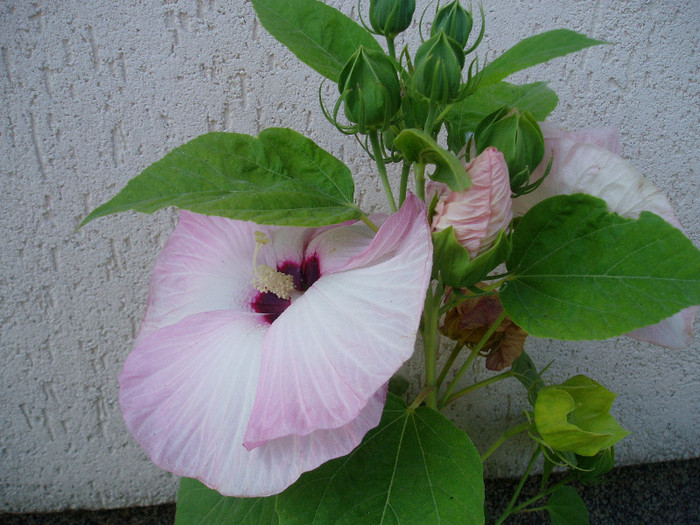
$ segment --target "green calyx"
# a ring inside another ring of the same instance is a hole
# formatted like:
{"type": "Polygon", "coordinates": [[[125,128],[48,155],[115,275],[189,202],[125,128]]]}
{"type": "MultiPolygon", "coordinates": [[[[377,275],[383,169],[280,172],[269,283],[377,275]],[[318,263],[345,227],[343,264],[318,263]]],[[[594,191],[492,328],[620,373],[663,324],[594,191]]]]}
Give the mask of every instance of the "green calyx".
{"type": "Polygon", "coordinates": [[[609,448],[628,434],[609,413],[612,404],[616,395],[586,376],[576,375],[560,385],[551,386],[540,389],[534,408],[534,417],[537,430],[546,445],[557,451],[570,452],[583,456],[594,456],[602,450],[609,448]]]}
{"type": "Polygon", "coordinates": [[[346,117],[350,122],[357,124],[359,132],[366,133],[375,129],[388,129],[392,118],[401,107],[401,92],[396,70],[390,58],[383,53],[367,49],[361,46],[351,57],[346,64],[340,74],[338,85],[344,107],[346,117]]]}
{"type": "Polygon", "coordinates": [[[433,104],[445,104],[454,100],[458,97],[462,80],[462,71],[465,60],[465,54],[460,44],[448,36],[442,29],[434,36],[422,44],[416,52],[415,61],[415,71],[411,79],[411,86],[413,91],[426,99],[433,104]]]}
{"type": "Polygon", "coordinates": [[[431,36],[437,35],[441,29],[448,36],[460,44],[463,49],[466,45],[473,26],[473,18],[470,12],[469,12],[460,5],[459,0],[455,1],[441,8],[437,13],[431,29],[431,36]]]}
{"type": "Polygon", "coordinates": [[[370,0],[369,16],[371,26],[377,33],[390,38],[394,37],[408,28],[412,20],[416,5],[414,0],[370,0]]]}
{"type": "Polygon", "coordinates": [[[517,108],[510,108],[505,106],[485,117],[479,122],[474,133],[475,145],[478,153],[482,152],[488,147],[492,146],[502,152],[508,166],[511,188],[514,194],[520,194],[528,184],[531,174],[543,160],[545,152],[544,139],[540,127],[532,115],[527,111],[520,113],[517,108]]]}

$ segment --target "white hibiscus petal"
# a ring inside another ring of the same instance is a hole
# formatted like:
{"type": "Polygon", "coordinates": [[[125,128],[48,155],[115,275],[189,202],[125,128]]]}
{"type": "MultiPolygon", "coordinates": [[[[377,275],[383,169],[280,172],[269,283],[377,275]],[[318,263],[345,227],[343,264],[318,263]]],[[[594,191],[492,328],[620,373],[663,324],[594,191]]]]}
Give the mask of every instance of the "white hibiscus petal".
{"type": "Polygon", "coordinates": [[[319,430],[304,437],[288,435],[249,452],[243,445],[243,438],[253,405],[260,365],[261,340],[268,325],[257,316],[220,311],[194,315],[143,338],[127,360],[120,378],[120,402],[127,427],[157,465],[178,475],[196,478],[225,495],[238,496],[265,496],[282,491],[304,473],[332,458],[347,454],[359,444],[365,433],[379,422],[386,392],[386,387],[380,387],[352,421],[336,430],[319,430]]]}
{"type": "Polygon", "coordinates": [[[255,247],[254,232],[259,229],[269,235],[271,229],[253,223],[237,221],[219,217],[212,217],[181,211],[178,225],[166,243],[156,261],[149,289],[147,306],[137,342],[161,327],[173,324],[188,316],[196,313],[227,309],[248,311],[251,297],[254,292],[251,283],[252,260],[255,247]]]}
{"type": "Polygon", "coordinates": [[[679,349],[687,347],[693,342],[693,326],[695,317],[698,307],[691,307],[681,311],[657,324],[641,328],[627,334],[628,337],[673,349],[679,349]]]}
{"type": "Polygon", "coordinates": [[[565,138],[560,144],[558,169],[552,171],[539,188],[530,194],[514,199],[513,210],[516,215],[523,215],[538,202],[550,197],[563,194],[586,193],[600,198],[606,201],[609,210],[628,218],[637,218],[642,211],[650,211],[657,214],[676,227],[680,227],[668,199],[629,162],[603,148],[592,144],[578,143],[565,138]]]}

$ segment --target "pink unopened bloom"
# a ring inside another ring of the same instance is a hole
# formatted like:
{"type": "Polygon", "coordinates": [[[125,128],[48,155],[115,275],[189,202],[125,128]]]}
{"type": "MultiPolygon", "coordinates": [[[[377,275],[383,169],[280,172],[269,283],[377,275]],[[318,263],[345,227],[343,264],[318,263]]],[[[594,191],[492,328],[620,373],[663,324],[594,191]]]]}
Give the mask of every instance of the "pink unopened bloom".
{"type": "Polygon", "coordinates": [[[431,183],[429,192],[437,191],[440,195],[432,222],[432,226],[435,231],[441,231],[451,226],[459,243],[466,248],[472,258],[491,247],[499,232],[507,227],[512,219],[509,174],[503,154],[493,147],[488,147],[465,167],[471,178],[471,187],[461,192],[452,192],[443,184],[431,183]]]}
{"type": "MultiPolygon", "coordinates": [[[[591,129],[569,132],[545,123],[540,123],[545,140],[546,160],[553,155],[552,170],[538,189],[513,201],[513,211],[516,216],[523,215],[538,202],[553,196],[563,194],[585,193],[604,199],[610,211],[629,218],[637,218],[642,211],[649,211],[658,215],[675,227],[682,228],[668,199],[630,163],[619,156],[619,139],[615,128],[591,129]]],[[[697,307],[690,307],[657,324],[636,330],[627,335],[633,338],[672,348],[681,348],[691,344],[694,319],[697,307]]],[[[542,175],[546,161],[533,174],[532,182],[542,175]]]]}
{"type": "Polygon", "coordinates": [[[281,492],[302,474],[332,458],[349,453],[380,420],[389,378],[412,353],[431,269],[432,251],[424,205],[411,195],[399,212],[389,217],[375,236],[362,222],[314,229],[270,226],[181,212],[179,224],[156,261],[143,325],[120,377],[120,404],[129,430],[157,465],[178,475],[196,478],[225,495],[264,496],[281,492]]]}

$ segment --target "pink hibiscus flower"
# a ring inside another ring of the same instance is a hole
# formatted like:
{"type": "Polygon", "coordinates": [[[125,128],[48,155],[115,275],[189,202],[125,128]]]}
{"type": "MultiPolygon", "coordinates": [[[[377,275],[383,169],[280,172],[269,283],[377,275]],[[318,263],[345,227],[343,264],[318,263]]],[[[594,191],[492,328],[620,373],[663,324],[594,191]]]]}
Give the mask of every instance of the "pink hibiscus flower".
{"type": "Polygon", "coordinates": [[[330,459],[349,453],[380,420],[389,378],[412,353],[431,269],[432,249],[424,205],[411,195],[400,211],[386,219],[376,236],[362,222],[319,228],[275,227],[181,212],[179,224],[156,261],[143,325],[120,377],[120,404],[128,428],[156,464],[179,475],[196,478],[223,494],[237,496],[264,496],[281,492],[301,475],[330,459]]]}

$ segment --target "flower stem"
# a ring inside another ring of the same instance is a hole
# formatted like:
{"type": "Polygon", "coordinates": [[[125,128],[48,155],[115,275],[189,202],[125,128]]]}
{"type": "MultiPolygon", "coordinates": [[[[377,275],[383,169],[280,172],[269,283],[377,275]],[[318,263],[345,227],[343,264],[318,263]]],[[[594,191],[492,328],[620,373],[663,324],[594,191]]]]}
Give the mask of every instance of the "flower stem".
{"type": "Polygon", "coordinates": [[[435,124],[435,119],[437,115],[437,107],[431,104],[429,108],[428,113],[426,120],[424,124],[424,132],[433,137],[432,129],[435,124]]]}
{"type": "Polygon", "coordinates": [[[512,371],[508,371],[491,377],[471,385],[470,386],[458,391],[445,400],[441,401],[441,405],[445,406],[451,403],[460,397],[468,393],[489,385],[490,384],[506,379],[515,375],[512,371]]]}
{"type": "Polygon", "coordinates": [[[513,509],[520,493],[541,452],[540,446],[538,446],[533,452],[532,456],[527,468],[520,481],[508,505],[508,506],[495,525],[499,525],[503,523],[508,516],[513,512],[513,509]]]}
{"type": "Polygon", "coordinates": [[[396,55],[395,48],[394,37],[388,36],[386,36],[386,41],[389,54],[390,57],[395,61],[396,61],[396,55]]]}
{"type": "Polygon", "coordinates": [[[526,512],[541,510],[545,510],[547,506],[528,509],[525,508],[538,501],[554,492],[574,479],[574,476],[570,475],[546,489],[541,491],[535,496],[512,508],[511,514],[518,512],[526,512]]]}
{"type": "Polygon", "coordinates": [[[401,174],[399,194],[399,208],[405,200],[407,193],[408,178],[410,173],[410,168],[411,164],[405,161],[404,161],[401,174]]]}
{"type": "Polygon", "coordinates": [[[427,290],[421,326],[421,332],[424,348],[426,388],[432,388],[425,398],[426,405],[431,408],[437,410],[437,389],[436,366],[438,339],[437,334],[438,322],[439,318],[438,313],[439,308],[436,303],[442,295],[441,285],[438,285],[434,295],[431,286],[427,290]]]}
{"type": "Polygon", "coordinates": [[[426,165],[420,162],[415,164],[414,172],[415,176],[416,194],[418,198],[425,202],[425,169],[426,165]]]}
{"type": "Polygon", "coordinates": [[[383,153],[379,143],[378,133],[376,129],[369,132],[369,136],[373,152],[384,190],[392,212],[393,213],[397,212],[397,207],[388,178],[383,157],[383,153]]]}
{"type": "Polygon", "coordinates": [[[414,409],[418,407],[435,388],[426,386],[423,389],[414,400],[408,408],[410,409],[414,409]]]}
{"type": "Polygon", "coordinates": [[[364,214],[362,214],[360,218],[368,227],[376,233],[379,231],[379,227],[373,222],[364,214]]]}
{"type": "Polygon", "coordinates": [[[464,347],[464,345],[457,341],[448,359],[443,367],[439,376],[437,380],[437,387],[439,387],[443,382],[448,372],[451,368],[454,362],[461,352],[464,347]]]}
{"type": "Polygon", "coordinates": [[[466,371],[467,369],[476,358],[491,336],[506,317],[505,311],[504,310],[482,337],[472,351],[470,355],[454,377],[446,392],[442,398],[440,404],[441,408],[444,408],[454,389],[458,381],[466,371]]]}
{"type": "Polygon", "coordinates": [[[525,422],[521,424],[508,430],[501,435],[492,445],[481,457],[482,462],[485,462],[488,457],[494,453],[507,439],[523,432],[530,428],[530,422],[525,422]]]}

